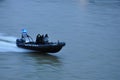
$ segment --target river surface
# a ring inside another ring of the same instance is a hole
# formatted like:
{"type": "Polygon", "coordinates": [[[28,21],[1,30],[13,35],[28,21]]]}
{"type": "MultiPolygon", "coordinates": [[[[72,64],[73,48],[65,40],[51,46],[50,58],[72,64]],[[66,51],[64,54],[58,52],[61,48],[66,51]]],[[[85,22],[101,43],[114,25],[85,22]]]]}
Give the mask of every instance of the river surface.
{"type": "Polygon", "coordinates": [[[0,80],[120,80],[120,0],[0,0],[0,80]],[[66,46],[59,52],[55,54],[43,54],[38,52],[34,52],[16,47],[15,40],[20,37],[21,31],[23,28],[27,29],[28,34],[32,36],[35,40],[37,33],[44,34],[48,33],[50,41],[62,41],[66,42],[66,46]]]}

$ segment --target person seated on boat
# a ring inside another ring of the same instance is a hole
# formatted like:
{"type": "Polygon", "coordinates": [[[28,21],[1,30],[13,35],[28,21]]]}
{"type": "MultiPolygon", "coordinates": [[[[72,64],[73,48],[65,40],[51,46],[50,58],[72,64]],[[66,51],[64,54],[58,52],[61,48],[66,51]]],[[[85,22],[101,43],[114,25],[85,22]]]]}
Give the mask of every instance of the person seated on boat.
{"type": "Polygon", "coordinates": [[[39,42],[39,40],[41,36],[39,33],[36,37],[36,41],[37,45],[39,42]]]}
{"type": "Polygon", "coordinates": [[[36,42],[37,44],[42,43],[42,37],[39,33],[36,37],[36,42]]]}
{"type": "Polygon", "coordinates": [[[43,37],[44,43],[48,43],[48,37],[49,39],[48,34],[45,34],[44,39],[43,37]]]}
{"type": "Polygon", "coordinates": [[[41,38],[41,44],[44,44],[44,35],[42,35],[41,38]]]}
{"type": "Polygon", "coordinates": [[[39,44],[39,43],[42,44],[48,43],[48,34],[44,35],[46,36],[38,34],[36,38],[36,43],[39,44]]]}

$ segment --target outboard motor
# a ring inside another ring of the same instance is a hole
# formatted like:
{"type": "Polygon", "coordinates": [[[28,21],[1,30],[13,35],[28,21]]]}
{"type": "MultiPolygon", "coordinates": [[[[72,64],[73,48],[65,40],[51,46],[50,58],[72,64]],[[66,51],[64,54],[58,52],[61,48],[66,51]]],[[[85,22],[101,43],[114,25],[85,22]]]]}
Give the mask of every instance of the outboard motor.
{"type": "Polygon", "coordinates": [[[23,39],[16,39],[16,44],[17,46],[24,45],[25,44],[25,40],[23,39]]]}

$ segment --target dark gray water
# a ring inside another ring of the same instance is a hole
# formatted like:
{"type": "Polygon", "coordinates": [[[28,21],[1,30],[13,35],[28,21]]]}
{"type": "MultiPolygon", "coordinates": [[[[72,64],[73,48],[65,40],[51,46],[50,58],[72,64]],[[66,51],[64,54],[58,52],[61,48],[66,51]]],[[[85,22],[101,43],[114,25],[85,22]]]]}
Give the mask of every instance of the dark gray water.
{"type": "Polygon", "coordinates": [[[120,80],[120,23],[120,0],[0,0],[0,57],[0,80],[120,80]],[[37,33],[43,34],[48,33],[51,41],[55,41],[59,40],[61,41],[65,41],[67,45],[59,52],[56,54],[52,54],[44,55],[39,53],[35,53],[27,50],[21,49],[16,47],[15,42],[16,38],[20,37],[20,30],[24,28],[27,29],[29,34],[35,38],[37,33]]]}

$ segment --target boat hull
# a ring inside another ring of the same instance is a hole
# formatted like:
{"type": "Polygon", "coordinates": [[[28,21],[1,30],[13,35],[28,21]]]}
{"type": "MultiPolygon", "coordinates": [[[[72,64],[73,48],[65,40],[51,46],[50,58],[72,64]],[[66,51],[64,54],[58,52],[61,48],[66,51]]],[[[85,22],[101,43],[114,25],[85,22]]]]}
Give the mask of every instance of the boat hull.
{"type": "Polygon", "coordinates": [[[65,43],[63,42],[52,43],[52,42],[47,43],[43,44],[37,44],[34,42],[28,42],[26,43],[21,40],[22,39],[17,39],[16,41],[16,45],[21,48],[32,50],[43,52],[48,53],[54,53],[58,52],[63,48],[61,47],[65,46],[65,43]]]}

